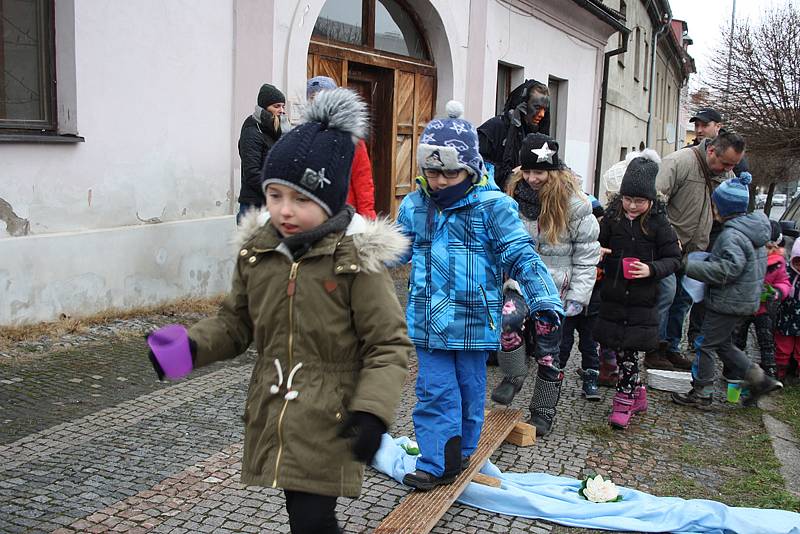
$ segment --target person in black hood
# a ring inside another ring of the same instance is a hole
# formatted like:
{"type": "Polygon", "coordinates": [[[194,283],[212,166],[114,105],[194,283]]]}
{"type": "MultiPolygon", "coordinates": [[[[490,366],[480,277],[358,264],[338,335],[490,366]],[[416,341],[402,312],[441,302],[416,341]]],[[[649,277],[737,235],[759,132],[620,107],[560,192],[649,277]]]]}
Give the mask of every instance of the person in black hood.
{"type": "Polygon", "coordinates": [[[268,152],[281,135],[281,120],[285,113],[285,103],[286,99],[283,93],[272,85],[264,84],[260,88],[254,113],[247,117],[242,126],[238,146],[239,153],[241,160],[241,188],[238,200],[240,204],[237,216],[237,224],[246,211],[263,207],[266,203],[262,187],[262,168],[268,152]]]}
{"type": "Polygon", "coordinates": [[[530,78],[516,88],[509,95],[502,114],[489,119],[478,128],[479,152],[486,162],[493,164],[495,171],[495,181],[501,190],[505,190],[505,184],[513,169],[519,165],[519,153],[523,138],[530,133],[550,134],[550,99],[548,86],[530,78]]]}

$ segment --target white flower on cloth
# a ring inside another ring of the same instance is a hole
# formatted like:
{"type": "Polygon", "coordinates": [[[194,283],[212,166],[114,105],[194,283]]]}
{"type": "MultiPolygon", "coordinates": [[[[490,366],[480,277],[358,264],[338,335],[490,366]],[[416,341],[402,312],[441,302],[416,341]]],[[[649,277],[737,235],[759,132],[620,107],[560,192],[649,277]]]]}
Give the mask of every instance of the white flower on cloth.
{"type": "Polygon", "coordinates": [[[615,484],[610,480],[604,480],[600,474],[592,478],[591,476],[586,478],[583,482],[578,492],[580,496],[594,503],[617,502],[622,500],[622,496],[619,495],[619,491],[615,484]]]}

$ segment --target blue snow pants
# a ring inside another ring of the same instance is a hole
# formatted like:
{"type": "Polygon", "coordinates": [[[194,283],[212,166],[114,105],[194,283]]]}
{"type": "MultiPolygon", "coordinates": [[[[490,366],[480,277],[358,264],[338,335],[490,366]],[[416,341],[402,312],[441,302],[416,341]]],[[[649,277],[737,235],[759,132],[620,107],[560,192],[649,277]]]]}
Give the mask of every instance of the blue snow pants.
{"type": "Polygon", "coordinates": [[[461,457],[471,456],[477,447],[484,418],[484,408],[486,392],[486,369],[487,351],[428,350],[417,346],[418,372],[416,387],[417,402],[413,412],[413,419],[416,439],[422,455],[417,459],[416,468],[441,478],[445,469],[445,444],[452,438],[461,436],[461,457]]]}

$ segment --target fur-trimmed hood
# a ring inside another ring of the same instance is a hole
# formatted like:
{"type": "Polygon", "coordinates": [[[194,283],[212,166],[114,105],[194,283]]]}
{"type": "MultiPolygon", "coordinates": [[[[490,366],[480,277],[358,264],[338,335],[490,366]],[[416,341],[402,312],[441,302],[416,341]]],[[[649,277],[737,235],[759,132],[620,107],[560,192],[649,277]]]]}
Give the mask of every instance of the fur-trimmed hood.
{"type": "MultiPolygon", "coordinates": [[[[371,273],[380,271],[384,265],[395,263],[406,253],[411,243],[394,222],[386,218],[380,218],[373,220],[367,219],[355,213],[345,232],[345,237],[351,237],[361,263],[360,267],[363,271],[371,273]]],[[[269,225],[270,214],[265,210],[252,210],[243,216],[230,241],[234,248],[234,253],[238,255],[243,246],[256,239],[264,233],[269,232],[276,245],[279,243],[276,234],[272,234],[272,229],[269,225]]]]}

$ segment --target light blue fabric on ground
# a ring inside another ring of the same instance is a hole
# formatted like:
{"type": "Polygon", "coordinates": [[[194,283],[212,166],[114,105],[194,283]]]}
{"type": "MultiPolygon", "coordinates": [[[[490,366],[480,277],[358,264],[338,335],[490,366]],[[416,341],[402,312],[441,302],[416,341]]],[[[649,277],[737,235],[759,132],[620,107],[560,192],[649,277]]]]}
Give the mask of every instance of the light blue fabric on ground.
{"type": "MultiPolygon", "coordinates": [[[[623,501],[616,503],[592,503],[578,496],[580,480],[537,473],[501,473],[497,467],[487,461],[480,472],[502,479],[502,487],[497,489],[472,482],[457,500],[461,503],[492,512],[515,516],[541,519],[568,526],[587,528],[646,532],[782,534],[800,534],[800,514],[779,510],[732,507],[711,500],[688,500],[672,497],[657,497],[631,489],[619,487],[623,501]]],[[[405,474],[414,470],[417,458],[407,454],[399,445],[412,443],[407,437],[393,438],[385,433],[372,466],[400,482],[405,474]]]]}

